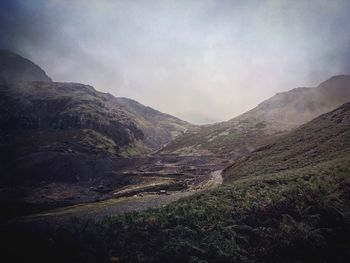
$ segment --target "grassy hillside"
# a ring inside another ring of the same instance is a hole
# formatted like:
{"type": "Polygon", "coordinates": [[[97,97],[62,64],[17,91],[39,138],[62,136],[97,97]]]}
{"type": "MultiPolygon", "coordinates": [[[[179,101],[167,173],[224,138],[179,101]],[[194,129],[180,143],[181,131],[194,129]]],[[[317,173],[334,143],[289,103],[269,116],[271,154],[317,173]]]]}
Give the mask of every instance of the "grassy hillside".
{"type": "Polygon", "coordinates": [[[260,104],[254,109],[226,122],[203,126],[178,138],[167,145],[162,149],[161,153],[192,154],[213,154],[228,155],[232,158],[240,157],[272,141],[277,137],[292,129],[301,125],[324,113],[332,110],[336,108],[350,100],[350,76],[335,76],[322,83],[316,88],[298,88],[287,92],[279,93],[260,104]]]}
{"type": "Polygon", "coordinates": [[[233,165],[225,169],[224,174],[225,181],[229,182],[241,177],[280,172],[286,170],[295,169],[316,164],[326,160],[331,160],[350,153],[350,102],[343,105],[339,108],[329,113],[322,115],[308,123],[298,128],[289,134],[282,136],[273,143],[258,149],[246,157],[236,160],[233,165]]]}
{"type": "Polygon", "coordinates": [[[269,148],[262,149],[252,154],[251,160],[264,160],[253,166],[249,158],[240,160],[237,167],[237,176],[233,165],[225,171],[226,184],[215,190],[205,192],[183,199],[164,208],[110,218],[98,222],[81,220],[57,228],[36,230],[31,232],[22,228],[12,229],[2,236],[7,245],[7,251],[13,259],[21,260],[33,257],[38,261],[91,262],[286,262],[347,262],[350,255],[349,249],[350,243],[350,149],[349,145],[350,121],[350,103],[320,117],[288,135],[269,148]],[[305,151],[309,153],[302,156],[303,161],[293,162],[295,156],[305,151]],[[285,169],[279,169],[285,158],[292,160],[285,169]],[[266,166],[265,162],[270,157],[266,154],[274,148],[271,162],[266,166]],[[305,147],[297,154],[301,138],[305,147]],[[284,156],[285,152],[294,153],[290,156],[284,156]]]}

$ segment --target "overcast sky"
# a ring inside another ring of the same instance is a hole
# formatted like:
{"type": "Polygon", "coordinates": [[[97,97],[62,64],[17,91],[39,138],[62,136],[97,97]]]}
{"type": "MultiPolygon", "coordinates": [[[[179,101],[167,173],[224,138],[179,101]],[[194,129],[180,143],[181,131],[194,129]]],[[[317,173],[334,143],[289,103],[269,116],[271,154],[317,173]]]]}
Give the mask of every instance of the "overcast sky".
{"type": "Polygon", "coordinates": [[[301,86],[314,86],[333,75],[350,73],[350,0],[255,0],[169,1],[163,1],[51,0],[1,0],[0,5],[0,47],[13,50],[37,63],[56,81],[68,81],[89,84],[102,91],[131,98],[164,112],[169,113],[194,123],[208,123],[230,119],[250,109],[276,93],[301,86]]]}

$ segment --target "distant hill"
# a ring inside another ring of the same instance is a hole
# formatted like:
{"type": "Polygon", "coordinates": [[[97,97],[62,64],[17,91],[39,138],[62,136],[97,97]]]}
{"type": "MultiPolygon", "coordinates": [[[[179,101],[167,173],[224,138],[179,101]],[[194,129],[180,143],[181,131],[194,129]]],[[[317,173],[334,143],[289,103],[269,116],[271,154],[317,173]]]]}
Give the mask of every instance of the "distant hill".
{"type": "Polygon", "coordinates": [[[0,83],[6,84],[14,82],[23,81],[40,81],[51,82],[51,78],[46,75],[45,71],[31,61],[20,56],[19,55],[7,50],[0,50],[0,83]]]}
{"type": "Polygon", "coordinates": [[[171,115],[162,113],[150,107],[145,106],[138,102],[134,100],[126,98],[121,98],[119,97],[115,99],[118,104],[129,118],[133,120],[137,126],[143,131],[144,135],[143,141],[148,148],[153,149],[158,149],[165,144],[168,143],[178,136],[183,134],[187,131],[196,127],[190,124],[171,115]]]}
{"type": "Polygon", "coordinates": [[[255,108],[239,116],[228,121],[210,125],[202,126],[196,130],[189,132],[173,141],[162,149],[160,153],[195,154],[212,154],[227,155],[232,158],[236,158],[248,153],[255,149],[271,142],[278,136],[311,120],[319,115],[334,109],[347,102],[350,101],[350,76],[342,75],[333,77],[322,83],[317,88],[297,88],[287,92],[279,93],[267,100],[261,103],[255,108]]]}
{"type": "Polygon", "coordinates": [[[237,160],[229,167],[225,169],[224,174],[225,181],[229,182],[241,177],[250,176],[263,175],[298,169],[308,166],[315,166],[322,162],[329,161],[345,156],[350,156],[350,101],[335,110],[322,115],[287,134],[277,139],[273,144],[267,145],[256,150],[247,156],[237,160]]]}
{"type": "Polygon", "coordinates": [[[46,181],[84,181],[118,169],[118,159],[131,156],[149,153],[156,150],[193,126],[186,122],[143,105],[135,101],[124,98],[117,98],[109,94],[96,91],[92,86],[75,83],[66,83],[52,82],[38,66],[20,56],[7,52],[2,52],[0,57],[7,57],[0,61],[0,76],[6,76],[5,81],[0,83],[0,106],[2,110],[0,117],[0,150],[2,179],[7,178],[6,182],[31,184],[46,181]]]}

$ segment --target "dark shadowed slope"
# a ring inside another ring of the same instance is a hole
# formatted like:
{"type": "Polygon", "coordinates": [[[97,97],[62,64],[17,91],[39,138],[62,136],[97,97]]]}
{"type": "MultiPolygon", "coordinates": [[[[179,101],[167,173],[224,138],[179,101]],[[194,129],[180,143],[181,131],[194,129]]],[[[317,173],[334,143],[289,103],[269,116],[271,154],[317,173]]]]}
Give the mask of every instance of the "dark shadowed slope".
{"type": "Polygon", "coordinates": [[[3,84],[10,83],[20,81],[43,81],[50,82],[51,80],[41,68],[32,62],[10,51],[4,50],[0,50],[0,83],[5,83],[3,84]]]}
{"type": "Polygon", "coordinates": [[[126,157],[148,153],[158,149],[176,136],[193,126],[170,115],[164,114],[131,100],[115,97],[109,94],[96,91],[93,87],[81,84],[52,82],[39,67],[15,54],[3,51],[0,55],[1,59],[0,76],[4,76],[5,81],[0,84],[0,106],[2,110],[0,117],[0,129],[1,181],[13,184],[36,184],[40,182],[55,182],[60,181],[75,182],[84,181],[117,171],[120,159],[126,157]]]}
{"type": "Polygon", "coordinates": [[[226,122],[203,126],[195,131],[186,133],[167,145],[161,152],[166,153],[191,154],[218,154],[227,155],[236,158],[248,153],[261,146],[273,141],[278,136],[324,113],[334,109],[346,102],[350,100],[350,76],[335,76],[322,83],[316,88],[297,88],[287,92],[280,93],[265,101],[252,110],[226,122]]]}
{"type": "Polygon", "coordinates": [[[19,83],[0,86],[1,97],[0,104],[3,111],[0,118],[1,127],[0,134],[2,160],[7,160],[3,164],[11,181],[20,178],[26,178],[26,183],[36,183],[40,181],[74,181],[85,180],[95,175],[100,175],[112,168],[111,158],[120,156],[122,149],[139,140],[142,145],[143,134],[129,118],[117,107],[113,108],[107,107],[105,94],[97,92],[91,87],[80,84],[47,82],[37,82],[19,83]]]}
{"type": "Polygon", "coordinates": [[[345,104],[333,111],[322,115],[286,135],[279,137],[273,144],[267,145],[256,150],[247,156],[236,160],[233,165],[225,169],[224,174],[225,181],[228,182],[241,177],[275,173],[302,168],[308,166],[314,166],[326,161],[330,161],[350,154],[350,102],[345,104]]]}

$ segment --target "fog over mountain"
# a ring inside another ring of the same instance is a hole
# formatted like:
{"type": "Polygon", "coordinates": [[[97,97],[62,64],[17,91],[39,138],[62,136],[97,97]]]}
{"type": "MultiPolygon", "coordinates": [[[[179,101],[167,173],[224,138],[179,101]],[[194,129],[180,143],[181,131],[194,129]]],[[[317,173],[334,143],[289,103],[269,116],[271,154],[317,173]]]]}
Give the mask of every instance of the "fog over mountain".
{"type": "Polygon", "coordinates": [[[3,256],[11,262],[69,262],[80,263],[161,262],[174,263],[183,262],[294,263],[299,262],[348,263],[350,254],[350,108],[350,0],[19,0],[0,0],[0,9],[0,234],[3,256]]]}
{"type": "Polygon", "coordinates": [[[314,86],[330,76],[350,73],[350,34],[347,26],[349,22],[350,2],[346,0],[284,1],[266,0],[262,1],[120,1],[10,0],[0,2],[0,48],[13,50],[42,66],[54,81],[72,81],[92,85],[99,90],[138,100],[142,103],[194,123],[206,123],[226,120],[245,112],[276,93],[300,86],[314,86]]]}

